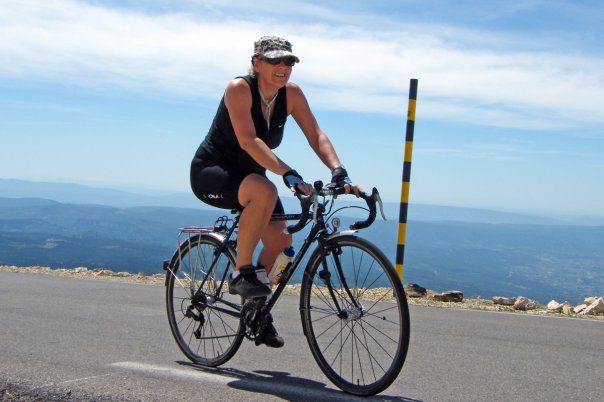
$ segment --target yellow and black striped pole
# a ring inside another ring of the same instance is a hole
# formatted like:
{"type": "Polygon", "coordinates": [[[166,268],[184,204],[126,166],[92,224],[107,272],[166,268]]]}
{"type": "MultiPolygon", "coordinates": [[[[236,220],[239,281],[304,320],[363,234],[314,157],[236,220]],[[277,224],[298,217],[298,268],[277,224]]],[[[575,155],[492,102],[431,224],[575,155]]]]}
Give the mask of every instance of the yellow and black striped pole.
{"type": "Polygon", "coordinates": [[[414,129],[418,79],[410,79],[410,86],[407,119],[403,172],[400,209],[399,216],[399,225],[397,242],[396,263],[396,271],[402,282],[403,275],[405,243],[408,205],[409,195],[412,152],[414,129]]]}

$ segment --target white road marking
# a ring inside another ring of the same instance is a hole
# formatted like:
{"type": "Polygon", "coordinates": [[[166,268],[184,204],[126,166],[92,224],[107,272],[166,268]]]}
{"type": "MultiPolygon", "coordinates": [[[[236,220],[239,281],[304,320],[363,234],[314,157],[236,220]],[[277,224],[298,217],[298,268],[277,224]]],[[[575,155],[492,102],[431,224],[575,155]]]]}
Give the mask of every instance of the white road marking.
{"type": "Polygon", "coordinates": [[[235,374],[225,375],[202,372],[194,368],[190,369],[183,369],[136,362],[129,362],[116,362],[109,365],[111,367],[129,370],[145,374],[173,378],[189,379],[193,380],[210,382],[222,384],[226,384],[237,382],[241,385],[245,384],[245,390],[256,392],[262,392],[268,394],[273,394],[276,388],[279,390],[278,395],[286,394],[295,395],[303,399],[330,400],[340,400],[344,401],[357,400],[365,400],[365,399],[331,389],[325,388],[312,389],[305,385],[296,385],[273,381],[275,380],[270,377],[255,373],[249,373],[251,377],[247,377],[235,374]]]}
{"type": "Polygon", "coordinates": [[[186,379],[200,380],[218,383],[226,384],[237,379],[237,378],[228,377],[199,371],[195,371],[162,366],[135,362],[118,362],[110,364],[110,366],[129,370],[139,372],[164,376],[169,377],[174,377],[186,379]]]}

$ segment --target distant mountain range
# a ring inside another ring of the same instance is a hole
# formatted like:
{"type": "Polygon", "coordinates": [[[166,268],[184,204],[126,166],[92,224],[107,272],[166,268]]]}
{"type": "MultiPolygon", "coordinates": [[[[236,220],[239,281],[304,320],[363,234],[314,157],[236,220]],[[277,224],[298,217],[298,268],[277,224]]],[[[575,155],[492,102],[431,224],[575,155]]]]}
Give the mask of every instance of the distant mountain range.
{"type": "MultiPolygon", "coordinates": [[[[0,179],[0,197],[19,198],[39,198],[55,200],[63,203],[103,205],[125,208],[139,206],[156,206],[213,210],[217,210],[202,203],[190,192],[158,195],[145,195],[130,191],[100,188],[70,183],[58,183],[36,182],[12,179],[0,179]]],[[[539,224],[556,225],[566,224],[604,226],[604,217],[588,217],[568,219],[564,219],[528,214],[514,213],[472,208],[420,204],[412,203],[409,209],[408,220],[473,222],[488,223],[539,224]]],[[[387,218],[393,220],[398,220],[399,208],[399,203],[385,202],[384,207],[387,218]]],[[[281,197],[287,211],[296,211],[300,208],[298,201],[292,197],[281,197]]],[[[361,216],[364,212],[353,209],[342,212],[347,216],[361,216]]]]}
{"type": "MultiPolygon", "coordinates": [[[[417,283],[436,290],[460,289],[468,296],[527,296],[545,303],[551,298],[578,303],[586,295],[603,295],[604,289],[604,226],[585,226],[466,222],[460,221],[411,220],[408,224],[404,281],[417,283]]],[[[202,209],[144,206],[123,208],[103,205],[86,205],[36,198],[0,198],[0,265],[39,265],[55,267],[104,267],[119,271],[154,273],[162,271],[161,262],[170,257],[177,245],[178,228],[189,225],[208,225],[227,211],[202,209]]],[[[387,221],[377,220],[372,227],[361,231],[361,235],[376,243],[394,261],[397,226],[397,218],[387,221]]],[[[341,214],[344,228],[355,219],[341,214]]],[[[299,234],[294,238],[297,249],[304,235],[299,234]]],[[[293,279],[300,280],[301,269],[293,279]]]]}

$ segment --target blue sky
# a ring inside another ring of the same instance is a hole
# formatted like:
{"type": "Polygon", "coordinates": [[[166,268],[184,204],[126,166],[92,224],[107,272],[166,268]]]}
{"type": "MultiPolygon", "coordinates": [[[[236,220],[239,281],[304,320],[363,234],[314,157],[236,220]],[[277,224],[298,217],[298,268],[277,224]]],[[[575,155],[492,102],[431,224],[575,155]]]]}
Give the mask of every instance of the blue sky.
{"type": "MultiPolygon", "coordinates": [[[[476,207],[554,215],[604,215],[604,42],[604,6],[601,2],[529,1],[346,1],[339,2],[289,1],[90,1],[56,0],[44,2],[4,0],[0,16],[0,178],[69,182],[167,193],[189,191],[188,170],[191,157],[206,132],[228,79],[246,72],[254,40],[267,33],[289,38],[301,60],[291,78],[303,88],[322,128],[328,133],[354,181],[365,187],[378,186],[385,200],[396,201],[400,196],[402,157],[409,78],[419,78],[419,89],[410,202],[476,207]]],[[[313,155],[292,118],[277,154],[309,180],[328,178],[328,172],[313,155]]],[[[279,179],[275,179],[282,193],[287,194],[279,179]]]]}

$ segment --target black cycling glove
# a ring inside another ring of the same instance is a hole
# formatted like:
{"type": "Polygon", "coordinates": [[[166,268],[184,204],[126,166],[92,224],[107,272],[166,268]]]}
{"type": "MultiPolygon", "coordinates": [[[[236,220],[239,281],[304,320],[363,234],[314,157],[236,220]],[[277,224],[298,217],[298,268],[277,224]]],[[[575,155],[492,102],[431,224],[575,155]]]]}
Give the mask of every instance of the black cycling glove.
{"type": "Polygon", "coordinates": [[[337,187],[342,187],[346,184],[352,184],[352,183],[345,168],[342,166],[337,166],[332,172],[332,177],[331,184],[335,185],[337,187]]]}
{"type": "Polygon", "coordinates": [[[288,171],[283,175],[283,179],[286,186],[290,188],[295,188],[293,189],[298,190],[296,186],[305,183],[303,179],[294,169],[288,171]]]}

